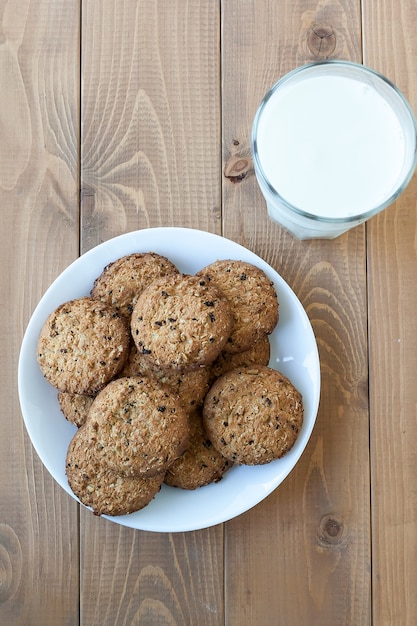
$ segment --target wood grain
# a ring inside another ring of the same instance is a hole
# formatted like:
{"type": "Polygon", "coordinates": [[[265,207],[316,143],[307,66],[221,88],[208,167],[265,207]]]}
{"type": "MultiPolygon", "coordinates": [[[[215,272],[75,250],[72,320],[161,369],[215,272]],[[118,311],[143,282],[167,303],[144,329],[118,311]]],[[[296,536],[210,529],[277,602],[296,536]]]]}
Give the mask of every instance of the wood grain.
{"type": "Polygon", "coordinates": [[[1,287],[6,297],[1,306],[3,314],[1,347],[2,369],[0,437],[0,471],[1,479],[0,518],[0,624],[10,625],[45,624],[78,624],[79,580],[77,506],[54,482],[42,465],[26,435],[18,404],[16,372],[21,339],[30,315],[44,291],[63,268],[77,256],[78,191],[79,61],[79,4],[72,0],[58,0],[53,3],[42,0],[34,2],[20,0],[16,2],[2,2],[0,9],[0,185],[1,227],[0,233],[1,287]]]}
{"type": "Polygon", "coordinates": [[[415,451],[417,393],[415,387],[415,356],[417,352],[415,309],[417,302],[415,283],[417,270],[416,237],[417,228],[416,183],[415,179],[402,198],[369,225],[370,261],[370,346],[372,381],[370,392],[371,403],[372,469],[373,586],[375,623],[387,626],[392,623],[411,624],[417,620],[417,603],[414,592],[417,582],[416,562],[417,556],[416,528],[417,520],[417,491],[415,481],[417,466],[415,451]]]}
{"type": "Polygon", "coordinates": [[[221,537],[215,528],[184,534],[155,534],[115,527],[110,521],[94,520],[95,532],[91,533],[91,525],[84,524],[82,582],[84,605],[82,609],[82,619],[88,624],[143,624],[150,625],[169,624],[183,626],[190,624],[223,625],[223,554],[221,537]],[[101,575],[97,581],[97,571],[101,575]]]}
{"type": "MultiPolygon", "coordinates": [[[[269,220],[252,171],[248,168],[248,174],[238,182],[224,178],[223,195],[224,234],[245,244],[266,259],[291,285],[305,307],[315,331],[319,347],[322,370],[322,389],[320,410],[312,438],[297,468],[267,500],[244,516],[226,524],[226,622],[233,624],[320,624],[368,624],[370,620],[370,518],[369,477],[365,470],[369,457],[367,377],[366,253],[365,231],[361,227],[332,242],[298,242],[269,220]]],[[[234,152],[246,157],[250,151],[250,127],[257,107],[264,93],[280,76],[294,67],[315,58],[309,44],[311,28],[325,25],[335,36],[334,56],[360,60],[360,3],[321,3],[297,2],[285,5],[269,3],[267,11],[261,2],[226,2],[222,12],[223,119],[224,159],[226,164],[234,152]]]]}
{"type": "Polygon", "coordinates": [[[194,0],[173,2],[169,1],[95,0],[85,3],[83,11],[83,60],[82,199],[82,250],[110,237],[133,229],[164,225],[178,225],[219,232],[220,227],[220,189],[219,184],[220,150],[219,111],[220,107],[219,60],[219,3],[194,0]]]}
{"type": "MultiPolygon", "coordinates": [[[[82,180],[81,248],[85,250],[114,235],[140,228],[173,224],[220,232],[220,151],[219,2],[194,1],[100,1],[84,2],[82,26],[83,61],[81,174],[82,180]]],[[[89,512],[81,514],[82,577],[81,598],[81,622],[102,624],[132,624],[219,625],[223,623],[223,526],[194,533],[170,535],[135,532],[92,517],[89,512]]]]}
{"type": "Polygon", "coordinates": [[[265,204],[254,178],[249,135],[255,110],[266,90],[289,69],[316,59],[341,58],[365,62],[395,81],[417,111],[417,14],[414,0],[292,0],[277,2],[224,0],[4,0],[0,1],[0,236],[2,335],[0,347],[2,369],[0,437],[0,624],[7,626],[106,625],[245,626],[407,625],[417,623],[417,496],[415,356],[417,352],[417,177],[394,205],[370,221],[333,241],[298,242],[266,216],[265,204]],[[304,305],[317,337],[322,369],[322,395],[316,426],[303,457],[281,486],[258,506],[226,524],[191,533],[163,534],[135,531],[98,518],[76,504],[50,477],[28,439],[20,412],[16,381],[20,343],[31,314],[50,282],[80,253],[115,235],[136,229],[164,225],[187,226],[224,234],[258,253],[285,278],[304,305]]]}
{"type": "MultiPolygon", "coordinates": [[[[417,434],[417,422],[416,418],[417,392],[415,381],[417,342],[417,324],[415,312],[417,305],[416,277],[417,273],[417,181],[415,176],[406,191],[394,205],[370,221],[368,225],[369,257],[369,288],[371,400],[373,571],[373,607],[374,623],[383,626],[394,624],[411,624],[417,622],[417,599],[414,591],[417,585],[417,489],[416,484],[417,462],[414,444],[417,434]]],[[[365,62],[384,73],[400,87],[416,112],[417,106],[417,43],[415,28],[417,16],[415,3],[406,1],[399,7],[396,2],[380,1],[376,3],[364,2],[365,62]]]]}

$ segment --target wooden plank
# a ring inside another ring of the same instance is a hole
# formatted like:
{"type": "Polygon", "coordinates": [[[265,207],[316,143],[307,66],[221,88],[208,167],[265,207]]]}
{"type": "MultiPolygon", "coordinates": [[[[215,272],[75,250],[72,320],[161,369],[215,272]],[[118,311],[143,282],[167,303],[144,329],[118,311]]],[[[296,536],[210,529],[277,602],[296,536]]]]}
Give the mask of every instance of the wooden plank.
{"type": "Polygon", "coordinates": [[[168,534],[156,534],[117,527],[111,522],[99,520],[85,520],[83,533],[89,543],[84,542],[82,557],[82,622],[88,624],[143,624],[148,625],[171,624],[186,625],[191,624],[223,625],[223,566],[222,533],[216,528],[188,533],[168,534]]]}
{"type": "Polygon", "coordinates": [[[91,0],[83,5],[83,92],[82,185],[83,202],[82,221],[82,246],[84,250],[110,237],[130,230],[162,225],[177,225],[218,232],[220,228],[220,201],[219,178],[220,159],[219,94],[219,2],[196,1],[137,1],[91,0]]]}
{"type": "MultiPolygon", "coordinates": [[[[92,0],[83,3],[82,36],[83,76],[82,104],[83,118],[82,143],[82,216],[81,247],[85,250],[114,235],[144,227],[179,225],[220,232],[220,159],[219,2],[197,1],[92,0]]],[[[193,533],[168,535],[133,531],[96,518],[82,510],[81,519],[82,560],[81,619],[83,623],[117,624],[128,623],[159,624],[163,623],[211,625],[223,624],[223,526],[193,533]]]]}
{"type": "Polygon", "coordinates": [[[417,583],[417,552],[416,533],[417,517],[416,458],[414,444],[417,435],[416,416],[417,392],[415,386],[415,357],[417,350],[415,309],[417,305],[415,282],[417,273],[416,237],[417,227],[417,184],[415,179],[395,205],[373,220],[368,229],[369,251],[370,364],[371,378],[370,394],[371,410],[372,492],[373,566],[373,609],[375,624],[411,624],[417,621],[417,602],[414,591],[417,583]],[[401,383],[392,386],[393,377],[401,383]]]}
{"type": "MultiPolygon", "coordinates": [[[[415,175],[411,184],[398,201],[368,224],[369,260],[370,360],[371,384],[370,388],[371,410],[373,575],[373,607],[374,623],[383,626],[394,624],[411,624],[417,622],[417,599],[414,591],[417,585],[417,545],[416,538],[417,516],[416,458],[414,442],[417,436],[416,408],[417,404],[417,392],[415,381],[417,342],[417,324],[416,320],[417,294],[416,286],[417,264],[416,238],[417,234],[417,180],[415,175]],[[400,384],[394,386],[391,381],[395,378],[400,384]]],[[[365,63],[382,72],[397,84],[409,100],[414,110],[417,111],[417,41],[415,35],[416,14],[414,2],[402,2],[401,11],[394,1],[380,0],[376,2],[364,1],[364,25],[365,63]]]]}
{"type": "Polygon", "coordinates": [[[78,178],[77,174],[79,122],[79,5],[77,0],[36,1],[19,0],[0,4],[0,84],[2,103],[0,110],[0,197],[1,208],[0,251],[2,271],[0,276],[1,288],[6,297],[2,327],[1,355],[3,383],[1,387],[0,454],[1,493],[0,502],[0,624],[37,625],[78,624],[79,564],[78,560],[77,505],[56,484],[41,464],[26,435],[18,404],[16,376],[20,343],[30,315],[45,290],[62,269],[78,255],[78,178]]]}
{"type": "Polygon", "coordinates": [[[361,61],[361,19],[359,2],[296,2],[292,4],[230,1],[222,4],[223,142],[225,168],[228,172],[232,158],[248,159],[246,174],[240,182],[225,178],[223,210],[226,235],[246,245],[268,261],[291,285],[305,307],[314,327],[319,347],[322,371],[321,405],[313,436],[297,468],[269,498],[247,514],[226,524],[226,624],[368,624],[370,620],[370,526],[367,373],[366,254],[364,227],[360,227],[333,241],[298,242],[267,218],[265,204],[257,187],[250,161],[250,129],[255,111],[266,90],[283,74],[296,66],[319,58],[323,48],[317,45],[317,33],[325,32],[334,37],[332,56],[361,61]]]}

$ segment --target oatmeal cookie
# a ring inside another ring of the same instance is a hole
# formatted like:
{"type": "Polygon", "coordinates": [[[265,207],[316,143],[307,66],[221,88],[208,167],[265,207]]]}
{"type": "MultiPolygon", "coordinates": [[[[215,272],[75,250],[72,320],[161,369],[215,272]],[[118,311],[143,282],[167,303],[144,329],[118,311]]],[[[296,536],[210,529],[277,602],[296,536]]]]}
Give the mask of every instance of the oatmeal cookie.
{"type": "Polygon", "coordinates": [[[218,482],[223,476],[227,469],[233,464],[216,450],[204,431],[201,412],[195,412],[189,415],[190,431],[190,439],[187,449],[183,455],[175,461],[168,469],[164,481],[168,485],[188,490],[193,490],[199,487],[204,486],[213,482],[218,482]]]}
{"type": "Polygon", "coordinates": [[[146,377],[124,377],[112,381],[96,397],[90,409],[87,422],[96,440],[95,453],[101,463],[114,471],[124,475],[134,475],[151,476],[166,471],[170,464],[184,452],[188,443],[189,429],[187,415],[182,407],[178,397],[173,394],[165,387],[146,377]]]}
{"type": "Polygon", "coordinates": [[[301,395],[291,382],[281,373],[266,366],[251,366],[235,369],[221,376],[212,386],[205,399],[203,410],[203,422],[208,437],[219,452],[233,462],[248,465],[264,464],[281,457],[290,450],[296,440],[303,422],[303,405],[301,395]]]}
{"type": "Polygon", "coordinates": [[[131,328],[133,339],[139,352],[160,367],[176,369],[192,369],[209,363],[215,359],[223,348],[231,332],[233,323],[229,303],[223,294],[215,285],[200,277],[181,274],[173,277],[157,279],[139,297],[132,315],[131,328]]]}
{"type": "Polygon", "coordinates": [[[84,505],[90,507],[96,515],[102,515],[117,516],[132,513],[145,507],[159,491],[164,477],[163,473],[150,478],[123,476],[111,470],[106,466],[100,463],[95,454],[94,439],[88,425],[84,425],[76,433],[70,443],[66,458],[66,472],[69,485],[73,492],[84,505]]]}
{"type": "Polygon", "coordinates": [[[129,353],[130,337],[128,325],[113,308],[102,302],[86,297],[63,303],[49,315],[42,328],[37,344],[37,359],[42,373],[48,382],[63,392],[93,395],[103,388],[122,368],[129,353]]]}
{"type": "Polygon", "coordinates": [[[230,353],[238,353],[249,349],[253,343],[265,334],[270,334],[278,323],[278,301],[273,282],[269,278],[261,269],[249,263],[236,260],[218,260],[198,272],[197,276],[209,278],[210,282],[218,286],[226,296],[230,303],[234,319],[233,331],[230,336],[224,350],[230,353]]]}
{"type": "Polygon", "coordinates": [[[155,279],[163,276],[180,273],[173,263],[165,257],[152,252],[145,253],[134,253],[120,258],[108,264],[104,269],[100,276],[96,278],[90,296],[105,302],[115,307],[118,312],[129,320],[138,297],[147,286],[155,279]]]}
{"type": "Polygon", "coordinates": [[[87,415],[95,396],[92,396],[84,394],[78,394],[58,392],[58,400],[61,411],[66,419],[78,427],[82,426],[85,422],[87,418],[87,415]]]}
{"type": "Polygon", "coordinates": [[[211,366],[211,369],[213,378],[217,378],[229,371],[238,367],[253,365],[268,365],[270,360],[270,347],[269,336],[265,334],[255,342],[249,349],[239,353],[233,354],[223,351],[220,353],[219,357],[215,360],[211,366]]]}
{"type": "Polygon", "coordinates": [[[192,411],[202,405],[205,396],[209,388],[211,374],[208,366],[202,366],[197,369],[184,371],[172,369],[161,368],[156,365],[139,352],[133,344],[128,359],[121,373],[122,376],[147,376],[168,387],[172,393],[178,396],[182,405],[187,412],[192,411]]]}

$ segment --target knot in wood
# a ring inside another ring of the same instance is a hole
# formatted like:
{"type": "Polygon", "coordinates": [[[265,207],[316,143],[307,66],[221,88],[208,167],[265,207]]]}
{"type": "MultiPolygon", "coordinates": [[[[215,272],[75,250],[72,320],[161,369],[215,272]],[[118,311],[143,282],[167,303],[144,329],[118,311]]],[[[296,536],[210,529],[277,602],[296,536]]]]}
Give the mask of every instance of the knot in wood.
{"type": "Polygon", "coordinates": [[[224,176],[234,183],[239,182],[245,178],[248,173],[252,168],[252,162],[251,158],[237,155],[232,155],[226,163],[224,170],[224,176]]]}
{"type": "Polygon", "coordinates": [[[81,188],[81,197],[94,197],[95,195],[95,189],[88,185],[83,185],[81,188]]]}
{"type": "Polygon", "coordinates": [[[0,523],[0,603],[5,603],[13,597],[20,585],[23,565],[22,555],[20,542],[15,532],[10,526],[0,523]]]}
{"type": "Polygon", "coordinates": [[[322,58],[327,58],[334,52],[336,45],[336,35],[331,25],[323,23],[324,24],[318,24],[316,23],[312,25],[307,34],[307,41],[310,52],[317,58],[324,59],[322,58]]]}
{"type": "Polygon", "coordinates": [[[330,514],[323,517],[320,521],[318,532],[318,537],[321,544],[326,546],[333,545],[337,545],[342,542],[345,532],[345,527],[342,519],[335,515],[330,514]]]}

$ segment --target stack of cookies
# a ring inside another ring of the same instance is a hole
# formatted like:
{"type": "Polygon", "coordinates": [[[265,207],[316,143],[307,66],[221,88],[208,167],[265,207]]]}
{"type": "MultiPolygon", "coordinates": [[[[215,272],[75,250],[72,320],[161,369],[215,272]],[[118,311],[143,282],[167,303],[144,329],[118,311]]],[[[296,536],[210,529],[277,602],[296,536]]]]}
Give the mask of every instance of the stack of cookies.
{"type": "Polygon", "coordinates": [[[278,322],[278,300],[273,284],[262,270],[246,262],[234,260],[219,260],[191,275],[181,273],[169,259],[152,252],[127,255],[109,264],[95,280],[90,295],[61,304],[46,320],[38,339],[37,358],[43,375],[58,391],[59,404],[65,417],[78,427],[67,451],[66,471],[70,487],[79,500],[96,514],[121,515],[139,510],[150,502],[164,484],[183,489],[193,489],[218,481],[233,464],[257,465],[270,462],[286,453],[295,442],[303,420],[302,398],[291,382],[280,373],[268,367],[270,356],[269,336],[278,322]]]}

